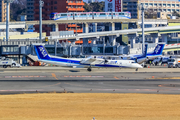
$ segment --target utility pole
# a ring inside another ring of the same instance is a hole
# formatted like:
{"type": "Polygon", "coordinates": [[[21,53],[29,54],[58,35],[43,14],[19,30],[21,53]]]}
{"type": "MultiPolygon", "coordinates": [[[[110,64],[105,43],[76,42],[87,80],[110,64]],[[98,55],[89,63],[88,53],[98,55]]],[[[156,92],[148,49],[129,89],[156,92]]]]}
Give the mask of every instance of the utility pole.
{"type": "Polygon", "coordinates": [[[11,3],[15,0],[4,0],[4,3],[6,3],[6,41],[10,40],[9,39],[9,20],[10,22],[9,17],[9,12],[10,6],[9,8],[10,3],[11,3]]]}
{"type": "Polygon", "coordinates": [[[44,4],[44,2],[40,0],[39,1],[39,23],[40,21],[39,26],[39,39],[42,40],[42,8],[44,4]]]}

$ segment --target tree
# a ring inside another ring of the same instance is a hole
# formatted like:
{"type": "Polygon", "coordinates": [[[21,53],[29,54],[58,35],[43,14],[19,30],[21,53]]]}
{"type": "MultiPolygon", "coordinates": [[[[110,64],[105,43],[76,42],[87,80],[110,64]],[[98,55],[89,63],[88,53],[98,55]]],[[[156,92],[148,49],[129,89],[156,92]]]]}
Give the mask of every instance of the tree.
{"type": "Polygon", "coordinates": [[[92,12],[92,6],[91,6],[85,2],[83,3],[86,5],[83,6],[85,10],[85,12],[92,12]]]}
{"type": "Polygon", "coordinates": [[[86,4],[84,6],[85,12],[103,12],[104,11],[105,3],[106,2],[101,1],[103,2],[96,2],[90,3],[88,4],[84,2],[86,4]]]}
{"type": "Polygon", "coordinates": [[[10,12],[10,17],[11,21],[17,21],[18,16],[22,14],[26,14],[26,0],[15,0],[12,4],[11,2],[10,9],[11,7],[10,12]]]}
{"type": "Polygon", "coordinates": [[[173,10],[172,16],[180,17],[180,14],[178,12],[174,11],[173,10]]]}
{"type": "Polygon", "coordinates": [[[145,18],[150,19],[157,19],[157,12],[153,11],[153,9],[149,9],[145,10],[145,18]]]}

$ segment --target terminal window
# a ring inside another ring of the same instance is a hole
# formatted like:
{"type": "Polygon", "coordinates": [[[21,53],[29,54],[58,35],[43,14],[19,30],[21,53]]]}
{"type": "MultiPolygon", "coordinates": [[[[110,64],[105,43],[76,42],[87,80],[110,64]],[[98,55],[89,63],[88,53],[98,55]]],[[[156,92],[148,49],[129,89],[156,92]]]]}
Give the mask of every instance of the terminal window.
{"type": "Polygon", "coordinates": [[[55,52],[55,48],[46,48],[46,50],[47,50],[49,54],[54,54],[55,52]]]}
{"type": "Polygon", "coordinates": [[[85,47],[84,46],[83,51],[85,54],[92,53],[103,53],[103,47],[98,47],[94,46],[96,47],[85,47]]]}
{"type": "Polygon", "coordinates": [[[113,53],[113,47],[106,47],[105,49],[105,53],[113,53]]]}
{"type": "Polygon", "coordinates": [[[19,52],[19,47],[2,47],[2,52],[19,52]]]}

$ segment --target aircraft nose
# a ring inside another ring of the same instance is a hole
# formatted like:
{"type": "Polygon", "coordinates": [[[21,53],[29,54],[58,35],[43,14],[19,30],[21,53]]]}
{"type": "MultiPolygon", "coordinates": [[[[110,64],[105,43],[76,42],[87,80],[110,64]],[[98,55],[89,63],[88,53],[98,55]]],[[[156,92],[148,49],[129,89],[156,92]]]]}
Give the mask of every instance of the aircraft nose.
{"type": "Polygon", "coordinates": [[[144,67],[138,64],[138,68],[142,68],[144,67]]]}

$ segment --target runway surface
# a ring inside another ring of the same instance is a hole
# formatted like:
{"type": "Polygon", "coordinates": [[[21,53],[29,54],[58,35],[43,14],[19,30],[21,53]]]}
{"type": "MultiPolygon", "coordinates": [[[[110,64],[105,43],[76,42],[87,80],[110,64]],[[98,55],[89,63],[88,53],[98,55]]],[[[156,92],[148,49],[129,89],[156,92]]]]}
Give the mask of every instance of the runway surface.
{"type": "Polygon", "coordinates": [[[38,92],[42,93],[47,92],[61,92],[84,93],[142,93],[165,94],[180,94],[180,76],[179,72],[173,72],[175,73],[167,72],[158,73],[152,72],[153,73],[143,72],[83,72],[85,73],[79,72],[52,72],[47,72],[4,72],[0,73],[0,94],[7,94],[30,93],[34,93],[38,92]]]}
{"type": "Polygon", "coordinates": [[[6,82],[0,82],[0,93],[3,94],[8,94],[27,93],[34,93],[38,92],[42,93],[47,92],[60,92],[83,93],[149,93],[158,94],[156,93],[165,94],[179,94],[180,92],[180,86],[179,81],[175,80],[169,81],[162,80],[164,81],[160,81],[155,81],[107,81],[90,81],[83,81],[70,82],[72,81],[64,82],[58,82],[52,81],[46,82],[16,82],[18,81],[12,82],[14,81],[6,82]]]}

